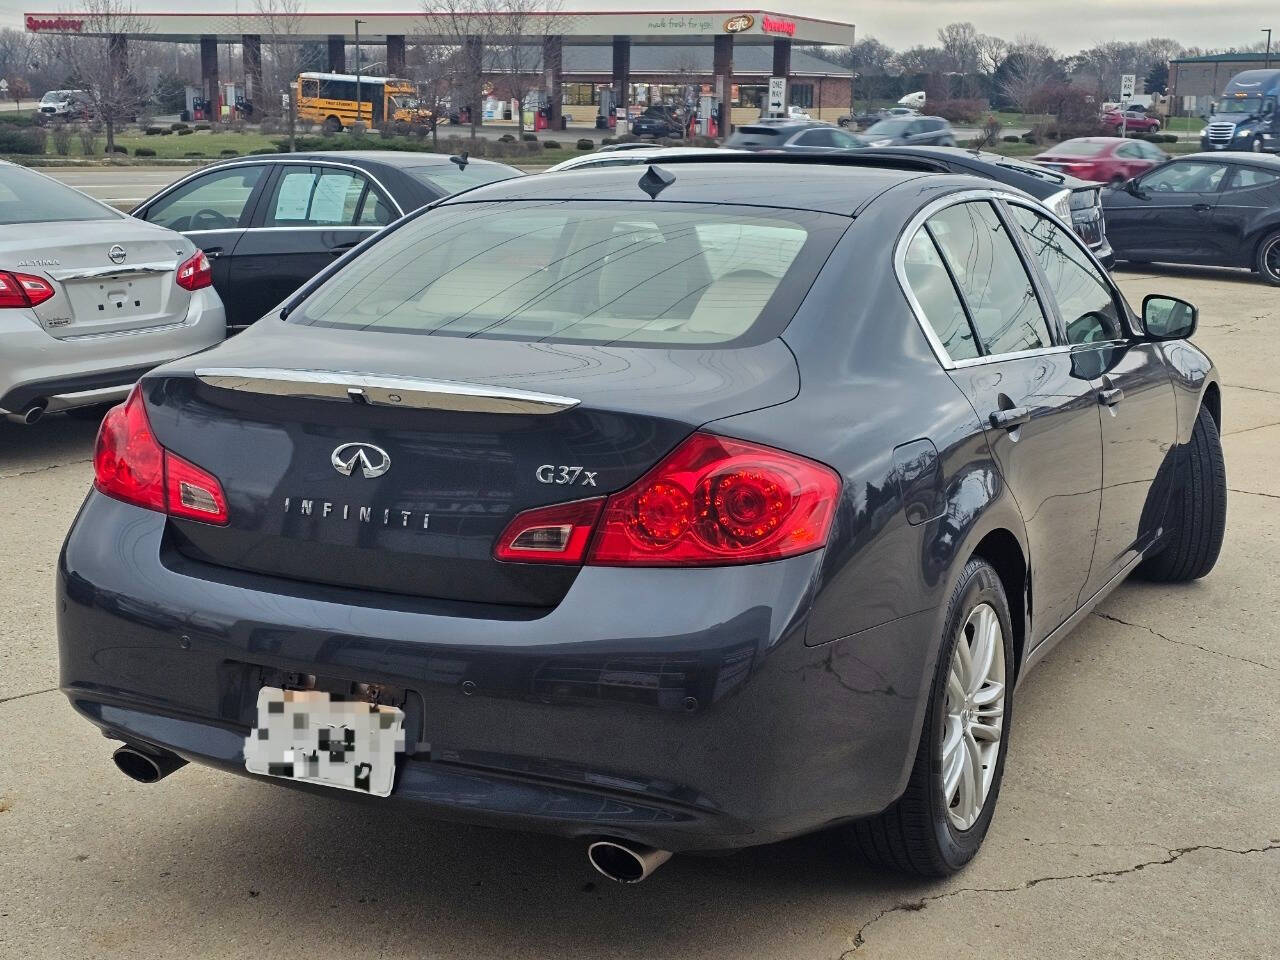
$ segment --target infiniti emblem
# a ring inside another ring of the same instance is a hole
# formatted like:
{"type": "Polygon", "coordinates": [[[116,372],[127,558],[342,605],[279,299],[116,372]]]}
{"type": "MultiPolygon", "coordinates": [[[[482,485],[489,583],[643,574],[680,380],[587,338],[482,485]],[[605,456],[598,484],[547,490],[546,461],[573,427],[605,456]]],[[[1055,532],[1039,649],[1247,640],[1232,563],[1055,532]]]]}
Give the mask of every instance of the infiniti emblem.
{"type": "Polygon", "coordinates": [[[366,443],[352,442],[341,445],[332,451],[331,460],[334,469],[344,476],[351,476],[356,466],[360,465],[363,477],[372,479],[385,474],[389,469],[391,462],[389,454],[378,446],[366,443]]]}
{"type": "Polygon", "coordinates": [[[121,245],[117,244],[111,247],[108,253],[109,259],[114,263],[119,264],[124,262],[126,258],[126,251],[121,245]]]}

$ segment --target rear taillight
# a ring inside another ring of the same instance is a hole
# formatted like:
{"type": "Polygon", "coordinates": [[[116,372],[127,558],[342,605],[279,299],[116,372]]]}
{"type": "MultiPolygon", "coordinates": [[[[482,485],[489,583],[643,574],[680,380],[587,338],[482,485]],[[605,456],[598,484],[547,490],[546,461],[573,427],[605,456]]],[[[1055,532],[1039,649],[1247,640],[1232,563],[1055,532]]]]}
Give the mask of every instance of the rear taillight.
{"type": "Polygon", "coordinates": [[[593,565],[678,566],[741,564],[781,559],[825,546],[835,513],[841,485],[839,475],[825,465],[769,447],[697,432],[631,487],[608,498],[587,562],[593,565]]]}
{"type": "Polygon", "coordinates": [[[614,566],[716,566],[770,561],[811,551],[826,545],[842,485],[836,472],[822,464],[769,447],[696,432],[631,487],[607,497],[543,507],[521,513],[507,526],[495,549],[495,558],[506,561],[614,566]]]}
{"type": "Polygon", "coordinates": [[[176,282],[180,287],[189,291],[193,291],[208,287],[212,284],[212,272],[210,263],[203,250],[197,250],[195,254],[179,266],[176,273],[176,282]]]}
{"type": "Polygon", "coordinates": [[[51,298],[55,291],[49,282],[40,277],[26,274],[0,271],[0,308],[19,308],[36,306],[51,298]]]}
{"type": "Polygon", "coordinates": [[[104,418],[98,433],[94,456],[95,486],[100,492],[119,500],[174,516],[219,525],[226,525],[229,519],[225,497],[219,481],[213,475],[163,448],[155,438],[148,420],[140,391],[136,386],[125,403],[110,410],[104,418]]]}
{"type": "Polygon", "coordinates": [[[552,505],[522,512],[511,521],[501,535],[495,548],[495,558],[505,561],[568,564],[582,564],[591,536],[605,500],[601,498],[552,505]]]}

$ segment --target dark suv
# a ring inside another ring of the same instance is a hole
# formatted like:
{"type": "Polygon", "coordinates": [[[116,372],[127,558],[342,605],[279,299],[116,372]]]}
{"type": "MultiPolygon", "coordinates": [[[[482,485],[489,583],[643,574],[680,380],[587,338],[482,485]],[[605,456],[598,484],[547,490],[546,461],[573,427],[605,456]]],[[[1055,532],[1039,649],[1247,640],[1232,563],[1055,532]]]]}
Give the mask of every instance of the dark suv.
{"type": "Polygon", "coordinates": [[[673,107],[662,105],[655,105],[649,107],[631,123],[631,132],[638,136],[651,136],[657,138],[683,138],[685,133],[684,125],[677,110],[673,107]]]}
{"type": "Polygon", "coordinates": [[[943,118],[934,116],[888,117],[871,125],[862,134],[869,146],[894,146],[899,145],[922,146],[926,145],[941,146],[955,146],[957,141],[950,123],[943,118]]]}
{"type": "Polygon", "coordinates": [[[989,180],[904,166],[858,167],[811,157],[725,155],[724,159],[537,175],[477,188],[396,221],[234,341],[154,370],[103,422],[94,457],[95,481],[60,554],[56,579],[61,687],[78,713],[124,744],[115,761],[130,777],[152,783],[192,760],[279,785],[356,793],[428,815],[582,837],[593,866],[614,880],[640,881],[675,851],[738,848],[835,827],[879,863],[932,876],[955,872],[975,855],[993,819],[1023,676],[1129,574],[1186,582],[1213,569],[1226,527],[1219,375],[1192,343],[1196,309],[1174,298],[1148,297],[1137,314],[1063,221],[1031,198],[989,180]]]}

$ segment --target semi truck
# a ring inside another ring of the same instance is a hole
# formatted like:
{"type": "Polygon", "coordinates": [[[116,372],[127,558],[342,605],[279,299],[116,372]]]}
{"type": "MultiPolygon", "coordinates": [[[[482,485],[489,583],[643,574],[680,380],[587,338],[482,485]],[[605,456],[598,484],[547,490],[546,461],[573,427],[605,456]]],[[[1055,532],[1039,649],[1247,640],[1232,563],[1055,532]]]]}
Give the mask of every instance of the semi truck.
{"type": "Polygon", "coordinates": [[[1280,69],[1259,69],[1241,72],[1231,78],[1200,135],[1201,149],[1206,150],[1225,150],[1280,153],[1280,110],[1276,107],[1280,96],[1280,69]]]}

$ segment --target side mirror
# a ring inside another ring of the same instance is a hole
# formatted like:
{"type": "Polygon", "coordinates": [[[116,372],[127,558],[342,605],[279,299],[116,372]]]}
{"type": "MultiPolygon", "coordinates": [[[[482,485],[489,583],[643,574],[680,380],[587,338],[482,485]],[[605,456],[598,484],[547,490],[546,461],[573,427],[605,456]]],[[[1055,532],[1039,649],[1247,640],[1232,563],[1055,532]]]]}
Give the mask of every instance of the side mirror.
{"type": "Polygon", "coordinates": [[[1148,338],[1159,341],[1185,339],[1191,337],[1196,330],[1198,319],[1198,309],[1188,302],[1179,298],[1156,295],[1147,295],[1143,301],[1143,325],[1148,338]]]}

